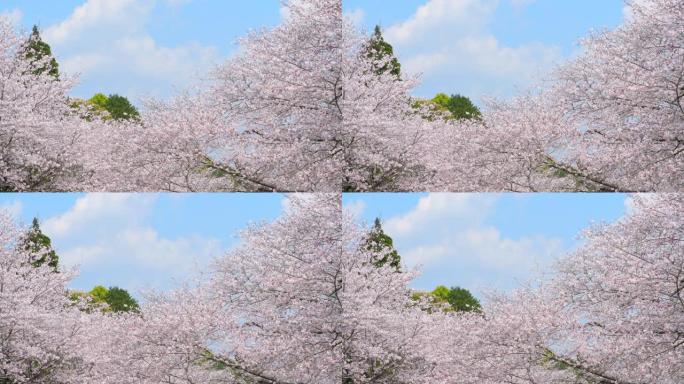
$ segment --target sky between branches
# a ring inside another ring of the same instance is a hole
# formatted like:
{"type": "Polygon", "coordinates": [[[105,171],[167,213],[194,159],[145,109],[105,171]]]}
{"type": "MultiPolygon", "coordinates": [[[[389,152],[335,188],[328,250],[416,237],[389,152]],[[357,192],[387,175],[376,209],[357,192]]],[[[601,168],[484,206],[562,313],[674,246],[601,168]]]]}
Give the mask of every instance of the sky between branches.
{"type": "MultiPolygon", "coordinates": [[[[346,0],[344,4],[346,14],[367,31],[377,24],[381,25],[407,71],[423,74],[423,85],[416,90],[416,96],[431,96],[439,92],[464,94],[478,101],[484,95],[508,96],[542,78],[546,70],[577,53],[577,40],[592,30],[618,26],[624,16],[622,0],[606,0],[598,2],[591,0],[561,1],[549,0],[409,0],[393,3],[390,8],[384,0],[346,0]]],[[[176,88],[183,88],[236,51],[235,40],[251,29],[276,25],[280,22],[281,12],[278,0],[240,2],[209,0],[69,0],[47,3],[41,0],[4,0],[0,6],[0,14],[9,14],[24,30],[39,24],[65,72],[80,74],[81,84],[73,90],[74,96],[88,97],[97,92],[126,94],[136,101],[146,95],[167,96],[176,88]]]]}
{"type": "MultiPolygon", "coordinates": [[[[282,213],[284,194],[187,194],[181,195],[121,194],[0,194],[0,206],[12,210],[20,221],[29,224],[33,217],[39,217],[44,232],[52,238],[64,266],[80,266],[81,275],[73,281],[73,288],[88,289],[97,284],[123,287],[136,294],[147,288],[168,289],[192,276],[211,260],[238,244],[237,235],[248,223],[274,219],[282,213]]],[[[392,236],[404,262],[409,266],[422,265],[423,275],[414,282],[414,288],[431,289],[440,284],[464,286],[477,294],[484,288],[511,289],[548,267],[552,261],[578,244],[576,236],[592,222],[613,221],[627,212],[626,195],[527,194],[523,195],[461,194],[350,194],[344,196],[344,205],[362,220],[371,224],[375,217],[382,217],[386,232],[392,236]]]]}

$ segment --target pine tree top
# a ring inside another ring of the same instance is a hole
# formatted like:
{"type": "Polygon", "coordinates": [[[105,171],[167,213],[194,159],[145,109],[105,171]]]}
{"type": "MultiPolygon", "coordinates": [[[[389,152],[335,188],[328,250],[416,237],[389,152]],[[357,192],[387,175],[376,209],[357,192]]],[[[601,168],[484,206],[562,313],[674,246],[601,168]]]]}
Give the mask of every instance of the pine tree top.
{"type": "Polygon", "coordinates": [[[23,245],[24,249],[36,255],[36,259],[31,262],[36,268],[46,264],[52,268],[56,273],[58,270],[59,262],[59,258],[52,246],[50,238],[42,232],[38,218],[34,218],[30,229],[26,233],[23,239],[23,245]]]}
{"type": "Polygon", "coordinates": [[[381,60],[389,58],[389,62],[381,67],[375,67],[374,69],[375,73],[380,74],[388,72],[394,75],[399,79],[401,75],[401,65],[398,60],[394,55],[394,51],[392,45],[385,41],[383,36],[381,26],[376,25],[374,32],[368,42],[366,49],[366,54],[368,58],[376,60],[381,60]]]}
{"type": "Polygon", "coordinates": [[[26,44],[26,51],[25,53],[26,57],[36,63],[43,60],[49,60],[46,64],[37,68],[34,73],[38,75],[45,73],[55,78],[59,78],[59,65],[54,57],[53,57],[50,45],[42,40],[38,26],[34,25],[32,29],[32,32],[26,44]]]}
{"type": "Polygon", "coordinates": [[[383,255],[374,261],[374,263],[377,267],[388,265],[399,271],[401,268],[401,258],[397,251],[394,247],[392,238],[383,231],[381,219],[376,218],[372,227],[367,236],[365,246],[367,250],[383,255]]]}

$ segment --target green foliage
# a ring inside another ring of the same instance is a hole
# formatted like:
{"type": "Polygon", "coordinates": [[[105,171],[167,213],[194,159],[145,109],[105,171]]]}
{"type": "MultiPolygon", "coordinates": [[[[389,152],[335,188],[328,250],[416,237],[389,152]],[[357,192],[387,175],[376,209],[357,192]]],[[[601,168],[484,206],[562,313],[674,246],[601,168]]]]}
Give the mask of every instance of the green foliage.
{"type": "Polygon", "coordinates": [[[431,292],[414,292],[412,298],[416,301],[426,297],[433,308],[429,309],[442,308],[448,312],[481,312],[481,306],[479,302],[468,290],[458,287],[447,288],[446,286],[440,285],[431,292]]]}
{"type": "Polygon", "coordinates": [[[48,62],[42,66],[37,68],[34,72],[35,74],[39,75],[47,72],[48,74],[56,79],[59,78],[59,66],[56,60],[52,55],[51,47],[42,40],[38,27],[34,26],[31,34],[26,44],[25,51],[25,57],[33,63],[45,60],[48,62]]]}
{"type": "Polygon", "coordinates": [[[106,301],[112,311],[117,313],[122,312],[139,312],[139,306],[136,300],[124,289],[116,287],[110,287],[106,297],[106,301]]]}
{"type": "Polygon", "coordinates": [[[94,303],[106,303],[109,291],[108,289],[103,286],[99,286],[94,287],[88,294],[94,303]]]}
{"type": "Polygon", "coordinates": [[[56,272],[58,271],[59,258],[52,246],[50,238],[41,231],[38,218],[34,218],[31,227],[21,240],[23,248],[32,253],[40,256],[38,259],[34,260],[32,264],[37,267],[47,264],[56,272]]]}
{"type": "Polygon", "coordinates": [[[389,59],[389,62],[380,67],[374,66],[373,70],[377,74],[383,74],[388,72],[400,79],[401,71],[401,65],[398,60],[394,55],[394,51],[392,45],[388,43],[384,40],[380,26],[376,26],[373,34],[367,43],[365,51],[368,58],[376,60],[380,60],[389,59]]]}
{"type": "Polygon", "coordinates": [[[112,119],[117,120],[138,120],[140,116],[138,110],[130,102],[127,98],[116,94],[114,94],[109,96],[106,102],[105,108],[109,113],[112,119]]]}
{"type": "Polygon", "coordinates": [[[373,228],[369,232],[366,238],[365,247],[368,250],[378,254],[383,255],[380,259],[374,260],[374,264],[379,267],[388,265],[399,271],[401,267],[401,258],[400,256],[394,247],[392,238],[385,233],[380,219],[376,218],[373,228]]]}
{"type": "Polygon", "coordinates": [[[81,117],[89,121],[97,117],[106,120],[139,120],[140,114],[134,105],[125,97],[116,94],[108,96],[102,93],[97,93],[88,100],[78,99],[72,99],[72,108],[77,109],[84,107],[88,111],[81,117]]]}
{"type": "Polygon", "coordinates": [[[449,291],[447,297],[447,301],[453,309],[454,311],[465,312],[481,312],[481,306],[478,300],[466,289],[458,287],[452,287],[449,291]]]}
{"type": "Polygon", "coordinates": [[[91,97],[88,101],[88,103],[94,107],[106,111],[109,98],[108,97],[102,93],[98,93],[91,97]]]}
{"type": "Polygon", "coordinates": [[[441,301],[448,302],[449,295],[450,291],[446,286],[440,285],[431,292],[431,295],[434,296],[437,300],[441,301]]]}
{"type": "Polygon", "coordinates": [[[477,119],[481,118],[481,113],[478,107],[474,105],[470,99],[464,96],[456,94],[449,96],[443,93],[439,93],[430,101],[440,110],[447,111],[451,114],[451,118],[458,120],[465,119],[477,119]]]}
{"type": "Polygon", "coordinates": [[[99,309],[105,312],[113,312],[117,313],[126,312],[131,312],[138,313],[140,308],[138,303],[125,289],[114,287],[107,288],[103,286],[97,286],[88,292],[73,291],[70,296],[72,301],[77,301],[83,299],[89,300],[90,305],[87,311],[99,309]]]}
{"type": "Polygon", "coordinates": [[[430,100],[430,101],[438,107],[445,110],[448,110],[448,106],[450,101],[450,96],[444,93],[438,93],[434,98],[430,100]]]}

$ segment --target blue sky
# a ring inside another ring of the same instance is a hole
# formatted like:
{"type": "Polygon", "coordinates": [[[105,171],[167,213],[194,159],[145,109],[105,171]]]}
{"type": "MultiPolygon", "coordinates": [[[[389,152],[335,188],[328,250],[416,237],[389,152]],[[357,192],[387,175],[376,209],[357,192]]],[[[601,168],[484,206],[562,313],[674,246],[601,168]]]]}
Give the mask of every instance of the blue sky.
{"type": "Polygon", "coordinates": [[[614,221],[626,213],[626,195],[616,194],[401,194],[349,194],[344,197],[345,203],[350,209],[360,212],[363,220],[370,223],[378,216],[382,219],[387,233],[392,236],[405,264],[410,267],[419,266],[422,274],[414,283],[415,288],[430,289],[438,284],[463,286],[477,293],[490,288],[508,290],[548,270],[553,262],[580,244],[579,233],[593,223],[614,221]]]}
{"type": "MultiPolygon", "coordinates": [[[[543,78],[554,65],[577,53],[577,40],[590,30],[614,27],[623,19],[623,0],[405,0],[388,2],[384,0],[345,0],[344,5],[346,13],[362,27],[368,29],[379,23],[384,27],[387,39],[393,44],[407,72],[422,74],[423,84],[415,90],[415,96],[431,96],[438,92],[462,93],[478,101],[484,96],[509,96],[543,78]]],[[[96,92],[119,93],[129,96],[136,102],[143,96],[165,97],[186,86],[235,52],[235,40],[251,29],[275,25],[281,21],[279,0],[235,1],[208,0],[64,0],[47,2],[43,0],[2,0],[0,14],[8,14],[26,29],[38,23],[67,73],[80,73],[81,84],[72,92],[76,96],[89,96],[96,92]]]]}
{"type": "MultiPolygon", "coordinates": [[[[238,243],[237,233],[249,223],[275,219],[282,213],[284,195],[274,194],[0,194],[0,206],[10,210],[24,223],[29,223],[36,216],[40,217],[44,232],[50,236],[65,266],[79,266],[80,275],[72,284],[73,288],[88,289],[98,284],[123,287],[136,294],[147,288],[167,289],[201,271],[213,258],[222,255],[238,243]]],[[[625,194],[522,194],[349,194],[344,196],[344,205],[363,221],[370,223],[377,217],[382,217],[387,232],[393,237],[405,264],[411,267],[421,266],[422,274],[414,283],[415,288],[430,289],[440,284],[464,286],[478,294],[485,288],[509,289],[544,270],[557,258],[578,245],[577,234],[593,222],[615,220],[626,212],[625,194]]]]}

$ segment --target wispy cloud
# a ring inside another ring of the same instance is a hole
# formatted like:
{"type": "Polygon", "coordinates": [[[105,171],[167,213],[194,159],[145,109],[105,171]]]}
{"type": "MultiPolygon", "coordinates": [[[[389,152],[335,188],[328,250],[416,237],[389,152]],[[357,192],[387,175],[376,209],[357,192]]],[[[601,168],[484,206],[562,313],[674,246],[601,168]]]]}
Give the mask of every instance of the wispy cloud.
{"type": "Polygon", "coordinates": [[[404,214],[388,218],[385,222],[386,233],[392,236],[405,264],[410,267],[421,266],[423,274],[416,283],[423,288],[434,288],[434,284],[460,285],[476,291],[484,284],[504,288],[512,286],[516,280],[525,280],[565,252],[562,239],[533,234],[515,238],[506,236],[500,229],[488,223],[496,208],[499,196],[484,194],[430,194],[420,199],[413,209],[404,214]]]}
{"type": "MultiPolygon", "coordinates": [[[[419,7],[412,16],[402,22],[390,26],[386,31],[386,37],[395,47],[407,71],[422,74],[424,84],[421,90],[431,93],[422,96],[430,96],[437,92],[462,93],[477,99],[484,95],[507,96],[537,80],[555,63],[562,59],[561,48],[537,43],[530,43],[513,46],[504,45],[490,30],[494,15],[501,2],[497,0],[429,0],[419,7]]],[[[530,0],[511,0],[514,6],[520,7],[531,4],[530,0]]]]}
{"type": "Polygon", "coordinates": [[[133,97],[150,94],[159,96],[169,92],[175,86],[184,86],[204,72],[219,60],[215,47],[187,44],[176,46],[165,46],[158,43],[148,30],[152,13],[156,7],[165,5],[178,6],[189,1],[171,0],[88,0],[76,9],[64,20],[45,29],[44,37],[53,47],[65,71],[74,74],[80,74],[83,83],[95,81],[105,88],[97,91],[113,93],[119,92],[133,97]]]}
{"type": "Polygon", "coordinates": [[[5,212],[9,213],[13,218],[18,219],[22,216],[21,215],[23,208],[23,204],[20,200],[16,200],[14,201],[9,203],[5,203],[1,205],[0,206],[0,210],[2,210],[5,212]]]}
{"type": "Polygon", "coordinates": [[[92,285],[91,279],[96,276],[106,276],[107,281],[134,289],[143,287],[168,285],[171,279],[181,279],[192,274],[196,266],[203,265],[223,252],[220,240],[196,235],[171,238],[162,236],[150,222],[157,196],[144,194],[88,194],[78,199],[69,210],[57,216],[45,219],[42,224],[44,232],[51,237],[56,245],[61,264],[67,267],[78,266],[84,278],[79,284],[92,285]]]}
{"type": "Polygon", "coordinates": [[[0,18],[4,18],[8,20],[14,25],[18,25],[21,21],[23,17],[23,14],[21,10],[17,9],[11,9],[13,10],[1,11],[0,14],[0,18]]]}
{"type": "Polygon", "coordinates": [[[360,27],[361,27],[365,17],[365,12],[360,8],[356,8],[356,9],[345,12],[345,17],[352,22],[355,26],[360,27]]]}

